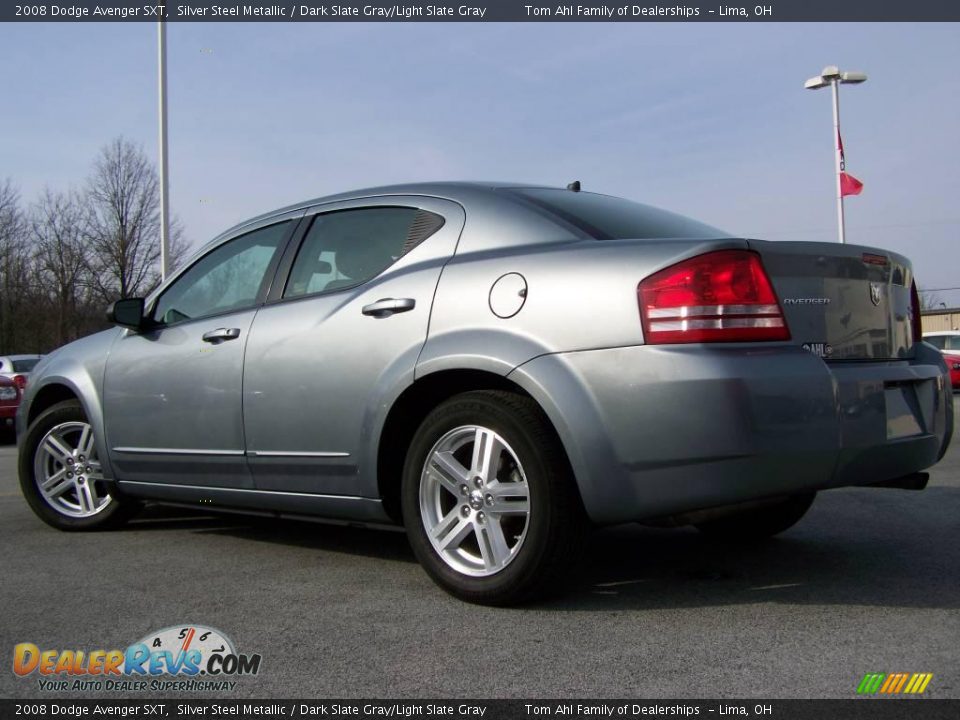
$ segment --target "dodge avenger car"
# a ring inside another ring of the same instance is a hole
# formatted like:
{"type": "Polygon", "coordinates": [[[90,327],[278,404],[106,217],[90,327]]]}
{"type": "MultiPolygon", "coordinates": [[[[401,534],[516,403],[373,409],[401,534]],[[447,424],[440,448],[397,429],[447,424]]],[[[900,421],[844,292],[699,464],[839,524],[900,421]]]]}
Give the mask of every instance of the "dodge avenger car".
{"type": "Polygon", "coordinates": [[[694,526],[719,538],[757,539],[783,531],[801,519],[818,491],[845,486],[924,488],[927,469],[945,454],[954,423],[948,371],[940,352],[921,341],[919,304],[911,263],[897,252],[851,245],[741,238],[674,214],[611,196],[566,189],[503,184],[441,183],[375,188],[304,202],[244,222],[207,244],[148,297],[120,299],[108,311],[115,328],[78,340],[45,357],[34,369],[18,414],[20,482],[26,499],[39,518],[64,531],[114,527],[133,515],[143,500],[289,516],[404,525],[417,559],[439,585],[466,601],[513,604],[547,591],[569,578],[589,527],[628,522],[694,526]]]}

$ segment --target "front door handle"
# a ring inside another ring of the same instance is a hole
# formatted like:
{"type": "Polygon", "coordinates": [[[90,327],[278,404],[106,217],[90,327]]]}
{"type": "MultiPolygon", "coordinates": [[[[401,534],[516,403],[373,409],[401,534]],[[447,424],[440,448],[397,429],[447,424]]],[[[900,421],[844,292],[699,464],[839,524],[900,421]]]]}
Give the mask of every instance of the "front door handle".
{"type": "Polygon", "coordinates": [[[415,308],[415,300],[412,298],[385,298],[362,307],[362,314],[379,318],[387,317],[395,313],[407,312],[415,308]]]}
{"type": "Polygon", "coordinates": [[[205,342],[216,344],[226,341],[238,338],[240,334],[240,328],[219,328],[207,332],[203,334],[202,339],[205,342]]]}

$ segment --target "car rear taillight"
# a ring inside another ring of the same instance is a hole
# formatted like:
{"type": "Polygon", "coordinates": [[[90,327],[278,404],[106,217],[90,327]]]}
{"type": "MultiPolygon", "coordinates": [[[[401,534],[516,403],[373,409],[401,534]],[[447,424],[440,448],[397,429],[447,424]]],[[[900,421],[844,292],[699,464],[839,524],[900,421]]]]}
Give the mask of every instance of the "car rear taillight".
{"type": "Polygon", "coordinates": [[[914,343],[922,341],[922,325],[921,306],[916,282],[914,281],[911,286],[911,318],[912,342],[914,343]]]}
{"type": "Polygon", "coordinates": [[[27,383],[27,377],[22,375],[15,375],[12,379],[13,381],[21,391],[24,389],[27,383]]]}
{"type": "Polygon", "coordinates": [[[774,341],[789,340],[790,336],[780,305],[758,254],[742,250],[725,250],[701,255],[667,268],[643,280],[637,290],[645,341],[650,344],[717,342],[774,341]]]}

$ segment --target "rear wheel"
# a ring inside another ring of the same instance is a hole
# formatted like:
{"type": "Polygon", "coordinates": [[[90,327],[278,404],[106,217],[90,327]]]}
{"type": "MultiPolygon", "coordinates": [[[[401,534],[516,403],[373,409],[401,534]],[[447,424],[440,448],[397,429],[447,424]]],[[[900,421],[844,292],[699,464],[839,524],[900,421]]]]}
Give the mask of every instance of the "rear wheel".
{"type": "Polygon", "coordinates": [[[815,499],[816,493],[812,492],[797,495],[760,507],[754,508],[695,525],[697,529],[710,536],[722,539],[741,541],[764,539],[775,535],[788,529],[797,523],[807,512],[815,499]]]}
{"type": "Polygon", "coordinates": [[[103,476],[96,448],[94,431],[78,401],[65,401],[46,410],[30,426],[21,445],[19,457],[19,474],[22,493],[32,509],[45,523],[62,530],[90,530],[111,528],[123,523],[139,509],[138,503],[113,497],[103,476]]]}
{"type": "Polygon", "coordinates": [[[548,592],[575,571],[586,523],[580,499],[559,440],[539,407],[526,397],[499,391],[478,391],[459,395],[438,406],[424,421],[415,436],[405,462],[402,493],[403,516],[412,548],[429,575],[449,593],[471,602],[495,605],[515,604],[548,592]]]}

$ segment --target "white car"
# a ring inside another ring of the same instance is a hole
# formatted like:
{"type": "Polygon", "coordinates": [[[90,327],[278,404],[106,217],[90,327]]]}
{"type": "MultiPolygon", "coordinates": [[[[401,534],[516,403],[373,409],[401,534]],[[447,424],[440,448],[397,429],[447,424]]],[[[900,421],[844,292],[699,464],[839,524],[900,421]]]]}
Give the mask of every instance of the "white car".
{"type": "Polygon", "coordinates": [[[954,391],[960,391],[960,331],[937,331],[923,335],[923,340],[939,349],[943,354],[948,366],[954,391]]]}
{"type": "Polygon", "coordinates": [[[924,341],[933,345],[942,351],[952,351],[960,353],[960,331],[939,331],[926,333],[922,336],[924,341]]]}
{"type": "Polygon", "coordinates": [[[0,375],[8,378],[14,381],[22,390],[26,383],[32,370],[42,357],[42,355],[36,354],[19,354],[17,355],[0,356],[0,375]]]}

